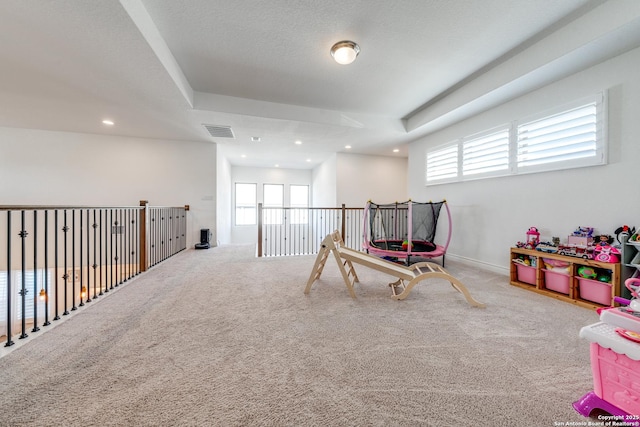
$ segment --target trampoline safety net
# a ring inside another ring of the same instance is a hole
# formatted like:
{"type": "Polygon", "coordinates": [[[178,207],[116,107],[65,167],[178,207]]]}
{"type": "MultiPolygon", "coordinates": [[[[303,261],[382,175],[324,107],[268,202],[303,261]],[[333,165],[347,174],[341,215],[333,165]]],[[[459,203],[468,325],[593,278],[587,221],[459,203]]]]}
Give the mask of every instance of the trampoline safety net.
{"type": "Polygon", "coordinates": [[[445,201],[423,203],[408,201],[403,203],[383,204],[369,203],[368,221],[370,242],[375,242],[376,246],[385,249],[396,249],[389,247],[384,247],[395,242],[408,240],[409,234],[409,220],[411,216],[411,240],[434,243],[439,215],[445,201]]]}

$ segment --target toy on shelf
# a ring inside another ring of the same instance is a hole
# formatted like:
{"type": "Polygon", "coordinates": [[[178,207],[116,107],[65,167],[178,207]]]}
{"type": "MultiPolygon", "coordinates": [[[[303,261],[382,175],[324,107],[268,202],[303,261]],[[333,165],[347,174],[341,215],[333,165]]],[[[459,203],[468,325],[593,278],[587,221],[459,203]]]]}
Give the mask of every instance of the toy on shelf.
{"type": "Polygon", "coordinates": [[[593,239],[594,227],[583,227],[579,226],[567,239],[568,245],[573,245],[588,246],[593,244],[594,237],[593,239]]]}
{"type": "Polygon", "coordinates": [[[590,266],[583,265],[577,268],[577,275],[582,278],[596,281],[604,283],[611,283],[611,271],[599,268],[595,268],[590,266]]]}
{"type": "Polygon", "coordinates": [[[555,259],[546,258],[542,258],[544,265],[545,270],[554,272],[556,273],[569,274],[570,263],[568,262],[555,259]]]}
{"type": "Polygon", "coordinates": [[[536,246],[535,250],[547,253],[557,253],[558,251],[558,245],[554,243],[548,242],[541,242],[536,246]]]}
{"type": "Polygon", "coordinates": [[[609,245],[602,245],[598,244],[594,249],[594,259],[597,261],[611,263],[616,263],[620,262],[620,257],[621,253],[619,249],[613,246],[609,245]]]}
{"type": "Polygon", "coordinates": [[[592,280],[597,278],[598,274],[595,268],[588,266],[580,266],[577,270],[578,275],[581,277],[588,279],[592,279],[592,280]]]}
{"type": "Polygon", "coordinates": [[[535,249],[538,244],[539,244],[540,240],[540,233],[536,227],[530,227],[526,233],[526,242],[517,242],[516,247],[520,248],[531,249],[535,249]]]}
{"type": "Polygon", "coordinates": [[[529,267],[536,267],[536,257],[531,257],[527,255],[519,255],[519,256],[515,258],[512,260],[514,263],[529,267]]]}
{"type": "Polygon", "coordinates": [[[593,251],[594,253],[594,247],[589,245],[559,245],[557,253],[561,255],[577,257],[585,259],[594,259],[593,251]]]}
{"type": "Polygon", "coordinates": [[[615,230],[616,238],[619,244],[622,244],[622,241],[621,236],[624,235],[628,236],[632,236],[634,235],[636,230],[635,227],[629,227],[628,225],[624,225],[615,230]]]}
{"type": "Polygon", "coordinates": [[[602,234],[604,235],[601,235],[597,236],[597,240],[598,240],[596,245],[601,246],[607,246],[612,244],[614,240],[615,239],[611,236],[602,234]]]}

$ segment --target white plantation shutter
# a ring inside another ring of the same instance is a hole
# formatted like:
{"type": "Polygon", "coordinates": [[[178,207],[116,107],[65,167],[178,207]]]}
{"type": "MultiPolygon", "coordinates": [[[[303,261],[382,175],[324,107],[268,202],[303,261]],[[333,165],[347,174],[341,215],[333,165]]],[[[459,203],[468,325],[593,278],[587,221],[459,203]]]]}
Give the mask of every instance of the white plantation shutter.
{"type": "Polygon", "coordinates": [[[538,119],[517,126],[517,169],[524,172],[527,167],[536,167],[540,170],[562,169],[572,167],[600,164],[606,162],[605,151],[605,143],[602,114],[601,99],[595,99],[581,105],[538,119]],[[554,164],[554,165],[540,168],[540,165],[554,164]]]}
{"type": "MultiPolygon", "coordinates": [[[[46,272],[43,268],[36,271],[32,270],[25,270],[25,287],[27,291],[25,302],[25,319],[30,322],[34,317],[34,280],[37,279],[37,286],[36,295],[44,286],[44,280],[47,279],[47,283],[51,286],[51,271],[46,272]]],[[[22,288],[22,270],[11,272],[11,311],[12,333],[16,333],[21,329],[22,309],[22,296],[20,295],[22,288]]],[[[0,335],[6,333],[6,325],[8,305],[7,271],[0,271],[0,335]]],[[[38,321],[41,324],[44,314],[45,306],[47,302],[37,297],[38,321]]],[[[49,288],[49,301],[53,301],[53,289],[49,288]]]]}
{"type": "Polygon", "coordinates": [[[515,121],[510,124],[460,139],[426,153],[426,185],[430,185],[490,177],[567,169],[607,164],[607,112],[606,93],[600,93],[527,119],[515,121]]]}
{"type": "Polygon", "coordinates": [[[6,325],[8,305],[7,292],[7,271],[0,271],[0,335],[6,334],[6,325]]]}
{"type": "Polygon", "coordinates": [[[451,181],[456,179],[458,176],[458,145],[456,142],[454,145],[441,149],[427,153],[426,160],[426,180],[427,184],[435,182],[451,181]]]}
{"type": "Polygon", "coordinates": [[[491,174],[492,176],[500,172],[507,173],[509,170],[509,128],[505,127],[499,131],[463,140],[462,172],[464,176],[491,174]]]}

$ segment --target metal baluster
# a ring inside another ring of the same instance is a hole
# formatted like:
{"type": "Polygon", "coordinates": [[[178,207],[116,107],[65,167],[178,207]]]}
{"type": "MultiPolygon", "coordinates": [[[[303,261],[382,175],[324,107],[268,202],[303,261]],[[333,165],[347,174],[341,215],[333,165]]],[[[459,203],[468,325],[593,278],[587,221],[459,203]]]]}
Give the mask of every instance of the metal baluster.
{"type": "Polygon", "coordinates": [[[12,272],[11,263],[11,210],[7,210],[7,215],[7,282],[7,292],[6,296],[7,300],[7,334],[6,332],[7,340],[4,347],[8,347],[14,345],[14,343],[12,340],[12,312],[11,308],[12,306],[11,302],[12,298],[11,279],[11,270],[12,272]]]}
{"type": "Polygon", "coordinates": [[[161,250],[160,261],[164,261],[166,256],[165,237],[165,230],[166,226],[165,219],[165,214],[164,209],[160,209],[161,221],[160,233],[161,245],[161,250]]]}
{"type": "Polygon", "coordinates": [[[115,222],[112,222],[111,231],[111,240],[113,244],[115,238],[115,256],[112,250],[111,255],[113,258],[113,268],[115,269],[114,276],[114,283],[115,283],[114,287],[118,288],[118,278],[119,280],[118,271],[118,214],[117,208],[115,213],[116,217],[115,222]]]}
{"type": "MultiPolygon", "coordinates": [[[[99,242],[99,266],[100,286],[100,290],[99,295],[102,296],[103,294],[103,286],[106,282],[106,270],[105,268],[103,277],[103,267],[106,263],[103,257],[103,249],[106,242],[106,238],[104,244],[103,241],[103,209],[100,209],[99,220],[99,233],[98,231],[100,241],[99,242]]],[[[106,256],[106,249],[105,254],[106,256]]]]}
{"type": "Polygon", "coordinates": [[[124,281],[125,277],[124,269],[126,260],[126,255],[124,251],[124,243],[126,235],[124,231],[125,228],[124,211],[123,209],[119,209],[119,219],[120,225],[118,229],[119,246],[120,250],[119,254],[120,264],[119,268],[120,272],[120,278],[119,282],[121,285],[124,281]]]}
{"type": "Polygon", "coordinates": [[[149,208],[149,215],[150,219],[148,239],[150,243],[149,248],[149,267],[152,267],[154,264],[154,260],[155,242],[156,242],[154,234],[155,232],[155,212],[153,208],[149,208]]]}
{"type": "Polygon", "coordinates": [[[21,270],[22,274],[21,281],[21,289],[19,293],[21,296],[21,304],[22,310],[21,314],[22,328],[22,332],[19,339],[23,339],[27,337],[26,330],[26,296],[28,292],[26,288],[26,259],[25,240],[28,234],[25,228],[25,212],[23,209],[21,212],[21,230],[19,234],[21,238],[21,270]]]}
{"type": "Polygon", "coordinates": [[[91,268],[90,261],[90,255],[91,251],[90,246],[90,212],[88,208],[86,211],[86,283],[85,287],[86,291],[86,301],[87,303],[91,302],[90,289],[91,282],[90,269],[91,268]]]}
{"type": "Polygon", "coordinates": [[[156,244],[156,265],[162,261],[163,250],[162,229],[163,222],[162,219],[162,211],[160,208],[156,210],[156,233],[157,237],[156,244]]]}
{"type": "Polygon", "coordinates": [[[167,208],[163,208],[162,211],[162,244],[163,246],[162,261],[167,260],[170,249],[169,223],[170,223],[168,215],[169,215],[167,208]]]}
{"type": "Polygon", "coordinates": [[[168,217],[167,228],[168,246],[167,251],[167,257],[170,257],[173,253],[173,223],[172,212],[173,212],[171,208],[169,208],[167,213],[168,217]]]}
{"type": "Polygon", "coordinates": [[[49,251],[48,238],[49,233],[48,224],[48,210],[45,210],[44,213],[44,289],[44,296],[43,294],[44,302],[44,321],[43,326],[47,326],[50,325],[49,316],[49,272],[48,255],[49,251]]]}
{"type": "Polygon", "coordinates": [[[133,270],[134,277],[138,275],[140,271],[139,249],[139,228],[138,221],[140,213],[139,208],[133,209],[133,216],[132,220],[133,228],[133,246],[132,250],[133,262],[133,270]]]}
{"type": "Polygon", "coordinates": [[[110,281],[110,289],[114,289],[113,279],[114,275],[113,268],[113,241],[114,237],[113,232],[113,209],[110,209],[110,223],[109,221],[110,227],[109,225],[110,231],[110,250],[109,248],[110,256],[109,261],[110,281]]]}
{"type": "Polygon", "coordinates": [[[58,295],[59,285],[59,263],[58,248],[59,244],[58,231],[58,210],[55,210],[54,213],[54,273],[54,308],[55,312],[54,321],[60,319],[59,312],[59,299],[58,295]]]}
{"type": "Polygon", "coordinates": [[[183,237],[182,245],[182,249],[185,250],[187,246],[186,237],[187,222],[186,213],[186,208],[181,212],[183,213],[182,230],[182,239],[183,237]]]}
{"type": "Polygon", "coordinates": [[[98,225],[96,220],[97,218],[95,209],[93,209],[93,225],[92,223],[93,231],[93,262],[92,266],[93,270],[93,299],[97,298],[97,266],[96,258],[97,252],[97,229],[98,225]]]}
{"type": "Polygon", "coordinates": [[[77,310],[75,293],[76,289],[75,270],[75,260],[76,262],[75,255],[75,232],[76,228],[75,223],[75,209],[71,210],[72,218],[72,226],[71,233],[72,253],[71,257],[72,267],[71,274],[72,272],[72,306],[71,310],[73,311],[77,310]]]}
{"type": "Polygon", "coordinates": [[[109,226],[108,213],[109,213],[106,209],[104,212],[104,246],[103,244],[104,250],[104,257],[103,261],[104,265],[104,293],[110,292],[109,291],[109,250],[108,246],[109,242],[109,226]]]}
{"type": "Polygon", "coordinates": [[[116,213],[116,218],[115,227],[113,231],[115,231],[114,235],[116,240],[116,256],[113,260],[115,261],[116,273],[116,286],[119,286],[121,282],[120,271],[120,258],[119,254],[123,252],[118,250],[122,239],[120,239],[120,229],[119,227],[121,219],[120,218],[120,214],[121,210],[117,208],[116,213]]]}
{"type": "MultiPolygon", "coordinates": [[[[78,210],[79,220],[79,252],[79,281],[80,279],[79,288],[79,300],[80,298],[79,306],[84,306],[84,294],[86,287],[84,283],[83,264],[83,229],[84,231],[83,223],[82,210],[78,210]]],[[[75,278],[75,267],[74,269],[74,280],[75,278]]]]}
{"type": "Polygon", "coordinates": [[[38,273],[37,264],[37,210],[34,210],[33,215],[34,234],[33,241],[34,241],[33,248],[33,258],[34,256],[33,269],[34,276],[33,285],[33,325],[32,332],[36,332],[40,330],[38,323],[38,315],[37,311],[38,299],[37,276],[38,273]]]}
{"type": "Polygon", "coordinates": [[[125,251],[127,259],[126,268],[126,280],[131,279],[131,229],[130,210],[128,207],[125,211],[126,215],[125,216],[127,226],[125,230],[126,234],[126,238],[125,251]]]}

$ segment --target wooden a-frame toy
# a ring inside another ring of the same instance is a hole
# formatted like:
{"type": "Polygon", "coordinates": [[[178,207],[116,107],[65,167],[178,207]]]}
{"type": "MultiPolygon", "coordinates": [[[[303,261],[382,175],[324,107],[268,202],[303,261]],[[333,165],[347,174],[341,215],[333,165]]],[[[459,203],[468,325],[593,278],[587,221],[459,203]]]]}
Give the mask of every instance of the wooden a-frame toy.
{"type": "Polygon", "coordinates": [[[320,278],[327,260],[332,253],[334,256],[348,291],[352,298],[357,298],[353,287],[359,280],[353,264],[359,264],[389,275],[399,277],[397,281],[389,284],[392,290],[393,298],[399,300],[405,299],[415,285],[424,280],[438,278],[449,281],[453,288],[462,293],[469,304],[476,307],[485,307],[484,303],[479,302],[472,297],[464,284],[450,274],[440,265],[430,262],[419,262],[408,267],[391,262],[372,255],[345,247],[339,231],[334,231],[323,240],[312,271],[306,286],[304,293],[309,294],[313,283],[320,278]],[[403,291],[398,293],[399,288],[403,291]]]}

